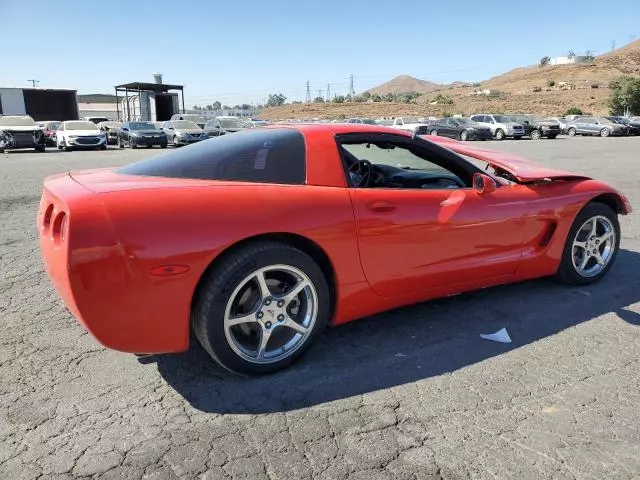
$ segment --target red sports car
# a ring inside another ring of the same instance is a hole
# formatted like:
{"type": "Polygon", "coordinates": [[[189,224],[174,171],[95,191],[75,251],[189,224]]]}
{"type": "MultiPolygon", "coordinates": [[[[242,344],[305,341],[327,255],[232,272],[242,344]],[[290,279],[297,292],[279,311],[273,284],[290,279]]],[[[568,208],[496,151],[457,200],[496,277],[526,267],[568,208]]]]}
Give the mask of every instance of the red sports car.
{"type": "Polygon", "coordinates": [[[257,128],[215,138],[119,168],[66,173],[46,179],[37,221],[41,248],[48,273],[71,312],[105,347],[137,353],[179,352],[188,348],[191,328],[207,352],[225,368],[244,375],[271,372],[289,365],[304,352],[327,323],[335,325],[396,307],[479,288],[551,275],[571,284],[588,284],[603,278],[614,262],[620,242],[619,214],[628,214],[632,208],[624,195],[603,182],[542,166],[512,155],[485,150],[454,140],[418,136],[380,126],[328,124],[257,128]]]}

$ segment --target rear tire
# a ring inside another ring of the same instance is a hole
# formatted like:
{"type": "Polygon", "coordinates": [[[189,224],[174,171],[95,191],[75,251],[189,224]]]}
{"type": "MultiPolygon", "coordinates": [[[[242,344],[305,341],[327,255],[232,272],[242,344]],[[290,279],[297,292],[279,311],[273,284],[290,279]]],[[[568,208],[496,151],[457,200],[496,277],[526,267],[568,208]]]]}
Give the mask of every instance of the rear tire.
{"type": "Polygon", "coordinates": [[[600,130],[600,136],[602,137],[606,137],[610,136],[611,132],[610,129],[605,127],[600,130]]]}
{"type": "Polygon", "coordinates": [[[599,202],[591,202],[584,206],[575,219],[568,234],[559,268],[556,274],[557,278],[564,283],[576,285],[585,285],[597,282],[607,273],[613,264],[618,253],[620,240],[620,228],[617,214],[608,206],[599,202]],[[602,240],[607,232],[607,227],[612,235],[608,240],[602,240]],[[596,224],[596,232],[592,231],[594,220],[596,224]],[[606,263],[600,265],[597,257],[606,263]],[[580,268],[584,260],[586,260],[584,267],[580,268]],[[584,247],[575,244],[584,243],[584,247]],[[597,250],[597,255],[593,252],[597,250]]]}
{"type": "Polygon", "coordinates": [[[117,143],[118,147],[122,149],[124,149],[125,146],[121,139],[118,136],[117,143]]]}
{"type": "Polygon", "coordinates": [[[542,136],[540,131],[538,130],[533,130],[530,134],[531,139],[534,140],[539,140],[541,137],[542,136]]]}
{"type": "Polygon", "coordinates": [[[435,130],[431,130],[430,133],[430,135],[434,136],[438,136],[438,131],[434,129],[435,130]]]}
{"type": "Polygon", "coordinates": [[[324,274],[319,266],[309,255],[287,244],[269,241],[249,244],[240,248],[223,258],[219,264],[206,273],[196,294],[191,319],[192,328],[202,346],[212,358],[225,368],[235,373],[249,375],[270,373],[288,367],[304,353],[329,320],[331,309],[330,291],[324,274]],[[263,357],[258,355],[265,330],[268,331],[263,357]],[[288,294],[301,286],[303,281],[305,286],[299,292],[285,300],[288,294]],[[258,278],[264,279],[264,284],[268,285],[266,293],[260,285],[258,278]],[[230,323],[240,317],[251,319],[244,322],[230,323]],[[252,343],[256,343],[254,352],[252,343]]]}
{"type": "Polygon", "coordinates": [[[468,132],[465,130],[464,130],[460,132],[460,141],[467,141],[468,139],[468,132]]]}

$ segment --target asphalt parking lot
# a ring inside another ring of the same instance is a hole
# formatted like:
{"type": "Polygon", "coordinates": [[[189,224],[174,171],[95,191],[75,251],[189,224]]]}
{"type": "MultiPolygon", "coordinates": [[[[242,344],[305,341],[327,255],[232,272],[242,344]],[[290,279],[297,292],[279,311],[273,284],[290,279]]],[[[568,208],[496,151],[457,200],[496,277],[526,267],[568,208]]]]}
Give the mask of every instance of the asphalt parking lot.
{"type": "Polygon", "coordinates": [[[495,288],[405,308],[328,330],[297,366],[274,376],[252,379],[237,378],[218,369],[195,343],[187,353],[139,358],[101,348],[65,310],[44,273],[37,244],[35,218],[43,177],[68,170],[121,165],[152,154],[149,150],[62,152],[0,154],[0,380],[0,479],[73,478],[171,479],[175,478],[332,479],[589,478],[598,479],[639,478],[640,463],[640,138],[559,138],[554,140],[493,142],[484,146],[517,153],[553,166],[595,176],[624,190],[637,211],[622,219],[621,253],[608,276],[596,286],[571,288],[545,280],[495,288]],[[482,340],[478,334],[494,332],[505,326],[514,342],[503,344],[482,340]]]}

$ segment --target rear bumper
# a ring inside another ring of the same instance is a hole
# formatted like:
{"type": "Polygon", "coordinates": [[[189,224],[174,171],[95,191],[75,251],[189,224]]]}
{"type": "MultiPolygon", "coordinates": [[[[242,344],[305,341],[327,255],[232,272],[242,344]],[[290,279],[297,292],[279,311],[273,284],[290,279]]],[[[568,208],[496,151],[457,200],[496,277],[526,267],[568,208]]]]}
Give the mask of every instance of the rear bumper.
{"type": "Polygon", "coordinates": [[[46,271],[65,305],[82,326],[105,347],[130,353],[161,353],[182,351],[188,348],[189,337],[188,320],[188,304],[176,306],[175,295],[171,295],[172,277],[162,278],[150,277],[136,260],[138,253],[131,247],[123,246],[117,237],[114,225],[100,197],[74,180],[68,173],[46,179],[37,219],[40,248],[46,271]]]}

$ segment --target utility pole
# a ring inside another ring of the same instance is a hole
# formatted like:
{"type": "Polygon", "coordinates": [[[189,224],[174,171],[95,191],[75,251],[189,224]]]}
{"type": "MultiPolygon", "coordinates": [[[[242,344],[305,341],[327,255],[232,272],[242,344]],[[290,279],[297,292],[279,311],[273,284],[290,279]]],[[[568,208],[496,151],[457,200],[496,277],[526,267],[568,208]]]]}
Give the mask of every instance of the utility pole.
{"type": "Polygon", "coordinates": [[[615,49],[615,40],[613,40],[612,43],[611,51],[614,51],[615,49]]]}
{"type": "Polygon", "coordinates": [[[327,84],[327,92],[326,101],[329,102],[331,101],[330,92],[330,84],[327,84]]]}
{"type": "Polygon", "coordinates": [[[355,97],[354,82],[354,78],[352,73],[350,76],[350,82],[349,93],[353,99],[354,95],[355,97]]]}
{"type": "Polygon", "coordinates": [[[32,87],[34,88],[36,87],[36,83],[40,83],[40,81],[38,80],[32,79],[31,79],[27,80],[27,81],[32,83],[32,87]]]}
{"type": "Polygon", "coordinates": [[[318,89],[318,97],[322,98],[322,90],[320,89],[318,89]]]}
{"type": "Polygon", "coordinates": [[[311,102],[310,84],[308,80],[306,82],[306,102],[307,104],[311,102]]]}

